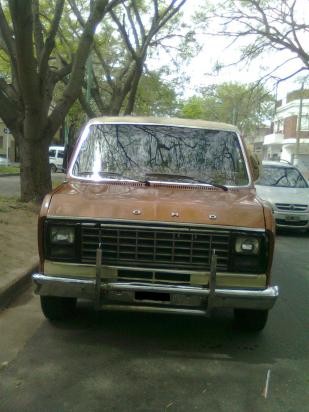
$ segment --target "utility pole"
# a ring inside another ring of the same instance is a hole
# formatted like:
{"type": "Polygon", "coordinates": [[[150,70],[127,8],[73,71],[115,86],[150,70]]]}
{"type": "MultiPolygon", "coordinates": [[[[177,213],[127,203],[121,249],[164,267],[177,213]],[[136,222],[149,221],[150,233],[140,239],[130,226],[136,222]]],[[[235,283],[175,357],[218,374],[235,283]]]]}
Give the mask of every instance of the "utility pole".
{"type": "Polygon", "coordinates": [[[303,94],[305,81],[304,79],[301,85],[300,94],[299,110],[298,117],[297,135],[296,138],[296,148],[295,155],[293,160],[293,164],[295,164],[295,159],[296,161],[299,157],[300,145],[301,125],[302,121],[303,101],[303,94]]]}

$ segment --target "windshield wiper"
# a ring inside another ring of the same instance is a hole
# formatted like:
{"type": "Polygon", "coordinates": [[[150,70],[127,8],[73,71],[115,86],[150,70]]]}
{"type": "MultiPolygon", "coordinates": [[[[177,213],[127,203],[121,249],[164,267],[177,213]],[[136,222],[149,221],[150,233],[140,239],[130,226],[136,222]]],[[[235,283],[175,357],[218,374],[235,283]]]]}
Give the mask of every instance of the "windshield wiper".
{"type": "MultiPolygon", "coordinates": [[[[189,176],[183,175],[172,174],[158,173],[148,173],[147,172],[146,177],[154,177],[156,176],[165,178],[170,179],[185,180],[198,183],[205,184],[215,187],[219,188],[225,191],[229,191],[228,190],[227,186],[215,183],[214,182],[201,179],[189,176]]],[[[148,182],[148,180],[145,181],[148,182]]]]}

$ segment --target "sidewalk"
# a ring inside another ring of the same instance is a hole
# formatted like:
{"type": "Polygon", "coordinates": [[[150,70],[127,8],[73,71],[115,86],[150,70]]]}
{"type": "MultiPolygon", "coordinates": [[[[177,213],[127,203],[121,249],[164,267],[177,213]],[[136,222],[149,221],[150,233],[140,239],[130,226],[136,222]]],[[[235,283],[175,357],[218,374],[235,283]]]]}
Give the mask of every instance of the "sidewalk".
{"type": "Polygon", "coordinates": [[[23,270],[18,270],[6,273],[1,275],[0,280],[0,310],[5,308],[7,306],[21,293],[28,288],[31,284],[31,276],[36,270],[38,266],[38,262],[36,257],[32,257],[30,265],[23,270]]]}
{"type": "MultiPolygon", "coordinates": [[[[38,265],[37,230],[37,223],[38,207],[31,204],[24,204],[11,198],[0,196],[0,262],[1,266],[0,277],[0,309],[5,308],[14,298],[31,284],[31,275],[36,269],[38,265]]],[[[0,183],[0,195],[1,193],[1,181],[0,183]]]]}
{"type": "MultiPolygon", "coordinates": [[[[8,203],[13,201],[6,197],[3,190],[1,194],[1,177],[8,177],[8,174],[0,174],[0,262],[1,266],[0,279],[0,310],[6,307],[19,294],[24,290],[31,285],[31,274],[37,270],[39,258],[38,259],[37,236],[37,218],[38,210],[36,211],[26,205],[14,204],[8,203]]],[[[61,173],[56,173],[51,175],[53,180],[59,180],[64,179],[65,175],[61,173]]]]}

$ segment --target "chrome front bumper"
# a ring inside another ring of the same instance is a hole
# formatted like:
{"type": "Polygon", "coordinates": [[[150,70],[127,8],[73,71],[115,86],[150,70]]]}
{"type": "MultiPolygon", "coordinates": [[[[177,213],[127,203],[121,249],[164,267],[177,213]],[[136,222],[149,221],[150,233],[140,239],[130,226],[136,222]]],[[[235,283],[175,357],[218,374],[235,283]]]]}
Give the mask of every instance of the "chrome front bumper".
{"type": "Polygon", "coordinates": [[[294,211],[289,212],[275,211],[274,214],[275,219],[277,228],[288,229],[298,229],[300,230],[309,229],[309,213],[307,212],[292,212],[294,211]]]}
{"type": "Polygon", "coordinates": [[[208,288],[187,286],[151,284],[136,282],[102,282],[98,283],[96,279],[76,279],[62,277],[48,276],[37,272],[32,276],[35,287],[35,293],[45,296],[56,296],[82,298],[92,300],[98,309],[117,309],[168,312],[179,311],[205,313],[213,308],[227,307],[231,308],[268,309],[272,308],[279,294],[277,286],[269,287],[263,290],[249,290],[216,288],[214,283],[208,288]]]}
{"type": "Polygon", "coordinates": [[[155,283],[131,282],[133,281],[120,282],[102,277],[102,253],[101,249],[97,249],[96,264],[96,277],[91,279],[54,276],[50,276],[38,273],[33,275],[33,281],[36,287],[35,293],[45,296],[71,297],[88,299],[92,300],[97,309],[119,309],[164,312],[186,312],[204,314],[215,308],[225,307],[234,308],[259,309],[269,310],[274,305],[279,293],[277,286],[269,287],[265,289],[255,289],[217,288],[217,257],[214,251],[212,256],[209,275],[209,282],[208,287],[194,286],[166,285],[155,283]]]}

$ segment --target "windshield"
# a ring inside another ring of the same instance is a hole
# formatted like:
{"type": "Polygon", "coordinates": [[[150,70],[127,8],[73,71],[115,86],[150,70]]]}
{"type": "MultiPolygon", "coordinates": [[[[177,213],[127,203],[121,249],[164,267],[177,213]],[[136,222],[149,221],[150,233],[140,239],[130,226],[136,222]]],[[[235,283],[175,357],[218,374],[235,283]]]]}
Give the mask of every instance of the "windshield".
{"type": "Polygon", "coordinates": [[[280,166],[263,166],[260,177],[256,183],[256,185],[271,186],[281,187],[300,188],[304,188],[308,187],[308,186],[304,178],[301,174],[296,168],[280,166]]]}
{"type": "Polygon", "coordinates": [[[249,181],[242,152],[237,135],[233,132],[158,125],[114,124],[97,124],[90,126],[83,137],[78,154],[73,165],[72,172],[73,176],[82,178],[99,180],[110,179],[129,179],[153,181],[183,181],[198,184],[198,179],[204,183],[227,185],[247,185],[249,181]]]}

